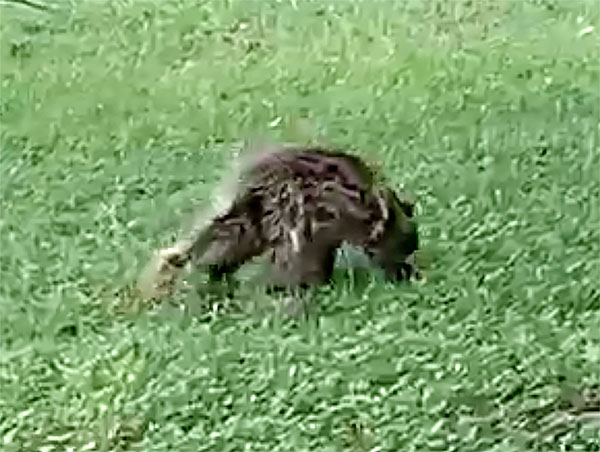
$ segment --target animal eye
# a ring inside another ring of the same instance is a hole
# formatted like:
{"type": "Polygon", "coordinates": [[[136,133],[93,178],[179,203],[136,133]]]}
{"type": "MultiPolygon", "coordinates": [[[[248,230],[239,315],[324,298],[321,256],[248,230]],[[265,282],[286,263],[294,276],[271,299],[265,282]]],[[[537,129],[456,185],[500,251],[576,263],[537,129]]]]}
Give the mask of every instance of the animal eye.
{"type": "Polygon", "coordinates": [[[412,217],[413,217],[413,207],[415,207],[411,204],[405,203],[401,203],[400,206],[403,211],[407,216],[412,217]]]}
{"type": "Polygon", "coordinates": [[[409,217],[413,217],[415,204],[409,195],[403,192],[395,194],[395,199],[396,203],[403,212],[409,217]]]}

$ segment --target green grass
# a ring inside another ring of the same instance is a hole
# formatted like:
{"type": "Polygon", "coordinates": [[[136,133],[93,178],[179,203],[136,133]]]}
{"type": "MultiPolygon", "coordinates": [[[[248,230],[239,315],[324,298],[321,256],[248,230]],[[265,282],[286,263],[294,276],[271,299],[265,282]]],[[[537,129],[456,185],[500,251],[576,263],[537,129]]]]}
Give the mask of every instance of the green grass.
{"type": "Polygon", "coordinates": [[[6,3],[1,4],[1,123],[0,451],[367,451],[600,450],[600,427],[579,417],[560,424],[558,403],[576,405],[576,392],[600,384],[599,5],[594,0],[480,1],[175,1],[63,2],[48,12],[6,3]],[[201,294],[188,295],[189,313],[169,303],[153,309],[127,310],[124,292],[156,247],[169,243],[188,214],[209,194],[229,162],[229,150],[238,140],[256,137],[299,142],[318,141],[349,148],[379,164],[390,181],[405,185],[417,194],[422,241],[433,257],[427,285],[386,285],[376,276],[357,281],[341,273],[335,284],[317,291],[318,313],[300,322],[258,307],[274,301],[249,284],[242,284],[236,299],[216,310],[201,294]]]}

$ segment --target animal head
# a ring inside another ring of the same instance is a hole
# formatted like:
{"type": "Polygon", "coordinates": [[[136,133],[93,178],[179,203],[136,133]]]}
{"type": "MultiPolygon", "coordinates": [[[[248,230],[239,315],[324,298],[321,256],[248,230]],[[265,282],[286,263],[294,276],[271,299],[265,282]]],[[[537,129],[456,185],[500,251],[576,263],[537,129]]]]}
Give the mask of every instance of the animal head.
{"type": "Polygon", "coordinates": [[[384,270],[389,278],[396,280],[409,278],[416,270],[414,256],[419,247],[418,229],[414,214],[415,203],[411,196],[402,191],[397,192],[388,187],[380,192],[380,202],[385,210],[383,229],[375,246],[374,259],[384,270]]]}

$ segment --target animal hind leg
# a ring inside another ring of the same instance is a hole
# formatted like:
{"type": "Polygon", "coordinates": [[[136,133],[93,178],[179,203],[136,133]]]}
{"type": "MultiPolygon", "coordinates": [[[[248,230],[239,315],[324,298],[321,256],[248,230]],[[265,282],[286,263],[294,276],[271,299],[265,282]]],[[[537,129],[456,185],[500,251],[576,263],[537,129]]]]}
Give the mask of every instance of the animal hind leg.
{"type": "Polygon", "coordinates": [[[216,219],[211,226],[211,234],[205,245],[196,251],[195,266],[207,269],[211,281],[222,280],[232,274],[246,262],[264,251],[264,241],[261,236],[260,230],[245,218],[216,219]]]}
{"type": "Polygon", "coordinates": [[[177,244],[172,247],[160,250],[153,258],[143,271],[138,280],[137,285],[138,290],[142,297],[146,299],[151,299],[166,296],[172,292],[175,282],[185,266],[189,261],[189,253],[185,247],[181,244],[177,244]]]}
{"type": "Polygon", "coordinates": [[[141,274],[137,284],[140,294],[147,299],[158,298],[170,295],[178,278],[186,266],[191,263],[193,267],[207,269],[211,280],[222,279],[236,271],[245,261],[262,252],[263,246],[257,230],[243,221],[236,221],[230,217],[226,220],[222,217],[213,220],[207,225],[197,226],[188,237],[180,240],[170,247],[160,250],[141,274]]]}

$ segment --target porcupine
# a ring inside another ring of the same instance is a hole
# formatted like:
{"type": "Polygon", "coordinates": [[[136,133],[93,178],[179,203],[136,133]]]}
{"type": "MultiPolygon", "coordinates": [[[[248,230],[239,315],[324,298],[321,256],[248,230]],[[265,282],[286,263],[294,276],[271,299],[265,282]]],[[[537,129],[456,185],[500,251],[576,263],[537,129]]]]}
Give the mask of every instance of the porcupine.
{"type": "Polygon", "coordinates": [[[380,180],[363,160],[349,153],[317,146],[291,146],[278,147],[256,153],[242,166],[230,200],[221,211],[204,223],[198,223],[189,235],[171,247],[160,251],[154,266],[154,276],[145,282],[145,291],[148,296],[164,295],[170,292],[177,275],[186,264],[207,270],[212,281],[232,274],[251,258],[267,254],[272,264],[271,287],[287,287],[317,285],[328,281],[333,271],[336,250],[345,242],[364,251],[390,280],[408,279],[415,270],[414,253],[419,247],[417,226],[413,213],[415,203],[380,180]]]}

